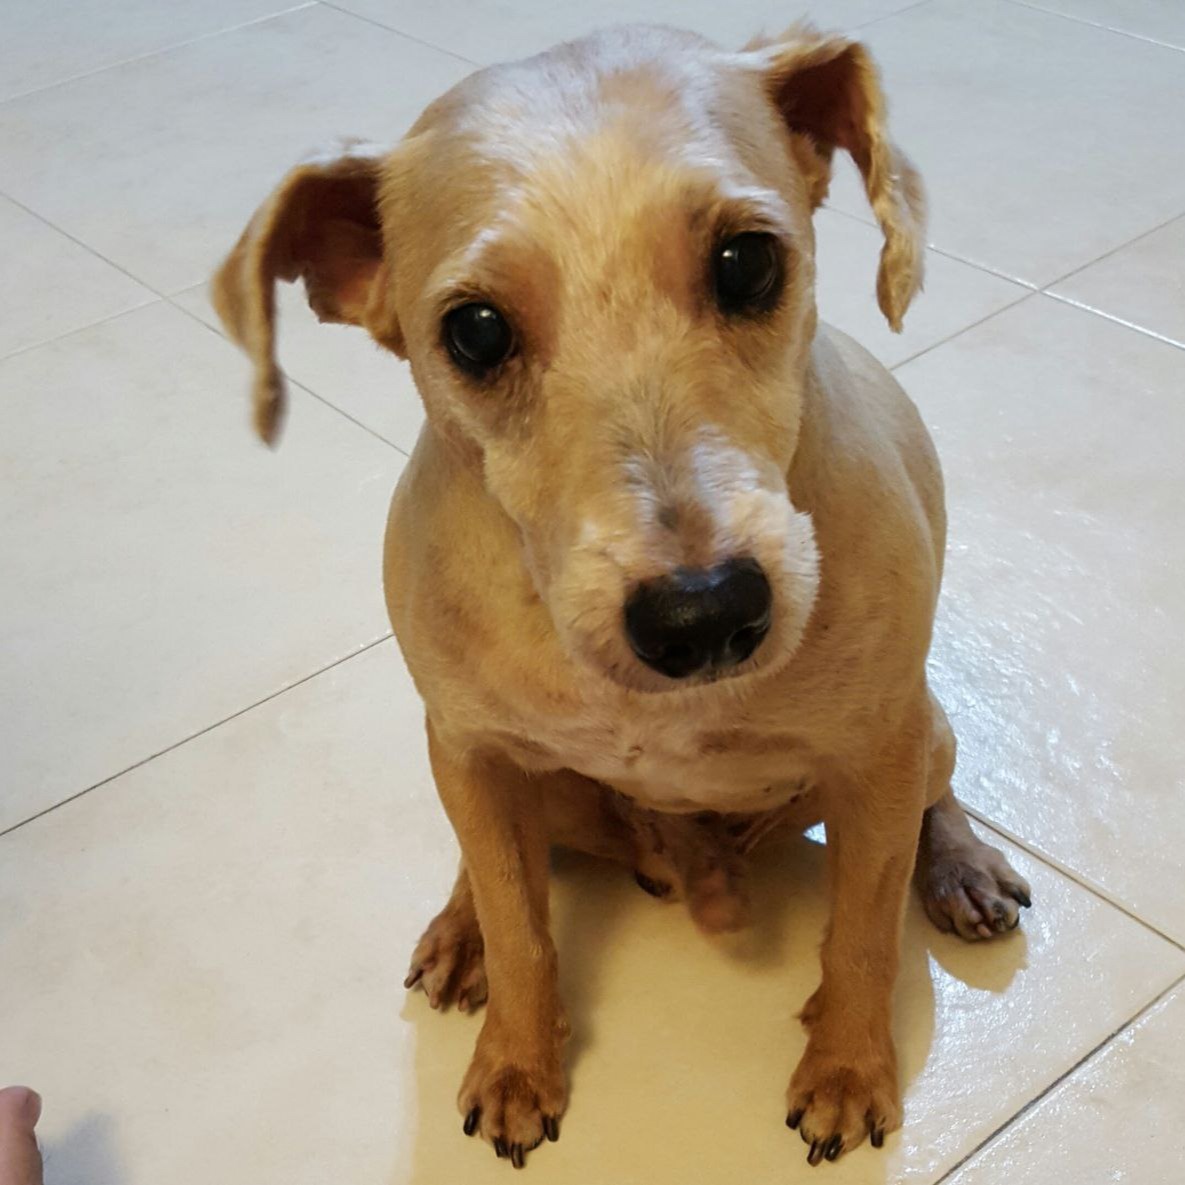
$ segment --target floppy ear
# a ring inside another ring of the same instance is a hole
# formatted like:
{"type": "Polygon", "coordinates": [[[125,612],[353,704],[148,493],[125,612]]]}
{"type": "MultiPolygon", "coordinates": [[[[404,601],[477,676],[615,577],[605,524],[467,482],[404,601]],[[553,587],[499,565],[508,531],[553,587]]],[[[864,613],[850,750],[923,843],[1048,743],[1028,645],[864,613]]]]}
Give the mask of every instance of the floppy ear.
{"type": "Polygon", "coordinates": [[[888,139],[884,101],[875,64],[865,47],[844,37],[823,35],[808,26],[796,26],[777,42],[757,49],[764,56],[765,86],[790,133],[794,155],[806,177],[814,207],[825,199],[831,175],[831,157],[836,148],[847,150],[861,173],[866,193],[884,235],[877,280],[878,305],[894,331],[901,332],[903,315],[923,281],[925,202],[921,179],[911,163],[888,139]]]}
{"type": "Polygon", "coordinates": [[[274,443],[285,406],[285,383],[275,357],[275,282],[303,279],[310,305],[320,320],[370,326],[385,344],[400,349],[398,327],[383,309],[386,285],[378,202],[382,155],[370,145],[350,145],[337,156],[312,159],[292,170],[255,214],[211,282],[211,295],[217,312],[230,335],[249,354],[254,366],[253,396],[255,429],[268,444],[274,443]]]}

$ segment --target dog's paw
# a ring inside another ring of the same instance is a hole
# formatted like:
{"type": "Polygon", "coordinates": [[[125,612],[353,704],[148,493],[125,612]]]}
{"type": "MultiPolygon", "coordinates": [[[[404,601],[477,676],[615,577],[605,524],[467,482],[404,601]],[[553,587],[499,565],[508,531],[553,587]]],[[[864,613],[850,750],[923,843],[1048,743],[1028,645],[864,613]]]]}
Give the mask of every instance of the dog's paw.
{"type": "Polygon", "coordinates": [[[944,853],[918,869],[917,880],[927,914],[938,929],[944,932],[955,932],[968,941],[988,939],[1015,929],[1019,923],[1021,908],[1031,907],[1031,892],[1028,883],[1013,870],[999,850],[984,843],[944,853]]]}
{"type": "Polygon", "coordinates": [[[886,1133],[898,1129],[902,1121],[895,1057],[890,1046],[881,1056],[863,1062],[826,1048],[813,1037],[793,1076],[787,1096],[787,1126],[797,1131],[809,1147],[808,1163],[815,1167],[823,1160],[833,1161],[857,1146],[867,1137],[877,1149],[883,1145],[886,1133]]]}
{"type": "Polygon", "coordinates": [[[523,1168],[527,1155],[546,1139],[553,1142],[559,1138],[559,1120],[566,1107],[567,1089],[558,1046],[554,1055],[539,1060],[508,1056],[499,1051],[500,1042],[488,1040],[484,1031],[458,1097],[460,1109],[464,1117],[463,1130],[467,1136],[479,1135],[491,1144],[497,1157],[508,1159],[515,1168],[523,1168]]]}
{"type": "Polygon", "coordinates": [[[453,1004],[462,1012],[472,1011],[484,1004],[488,993],[484,962],[484,944],[476,916],[447,906],[431,923],[417,945],[404,986],[409,989],[420,987],[427,994],[430,1006],[435,1009],[444,1009],[453,1004]]]}

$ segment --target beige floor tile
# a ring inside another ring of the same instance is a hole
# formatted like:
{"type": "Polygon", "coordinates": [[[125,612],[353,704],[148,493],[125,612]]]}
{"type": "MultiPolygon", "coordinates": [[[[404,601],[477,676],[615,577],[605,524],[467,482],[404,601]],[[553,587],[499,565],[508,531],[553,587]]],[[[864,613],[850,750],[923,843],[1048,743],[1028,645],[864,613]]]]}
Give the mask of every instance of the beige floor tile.
{"type": "Polygon", "coordinates": [[[986,815],[1104,889],[1179,941],[1185,939],[1185,880],[1181,876],[1180,838],[1185,832],[1185,737],[1180,726],[1185,687],[1185,540],[1180,523],[1185,491],[1179,444],[1185,437],[1185,352],[1045,296],[1034,296],[896,372],[933,428],[947,477],[951,545],[933,663],[938,686],[963,746],[955,789],[986,815]]]}
{"type": "Polygon", "coordinates": [[[710,3],[705,0],[611,0],[588,6],[567,0],[505,0],[493,5],[480,0],[455,0],[447,4],[401,4],[386,0],[344,0],[341,7],[482,64],[521,57],[602,27],[626,23],[666,24],[693,29],[728,46],[740,47],[756,34],[777,32],[806,15],[827,28],[849,28],[898,12],[917,0],[801,0],[790,7],[772,0],[745,0],[731,4],[710,3]]]}
{"type": "Polygon", "coordinates": [[[1185,49],[1185,7],[1177,0],[1022,0],[1033,7],[1040,8],[1094,24],[1106,29],[1119,31],[1185,49]]]}
{"type": "Polygon", "coordinates": [[[1181,1139],[1185,1123],[1185,989],[1180,988],[1122,1035],[948,1181],[951,1185],[1047,1185],[1052,1180],[1082,1185],[1115,1185],[1118,1181],[1138,1185],[1179,1185],[1185,1173],[1185,1145],[1181,1139]]]}
{"type": "Polygon", "coordinates": [[[839,213],[823,209],[815,217],[817,241],[817,295],[820,317],[851,335],[888,366],[894,366],[1025,296],[1028,289],[932,251],[927,252],[925,289],[915,300],[906,316],[904,333],[893,334],[876,304],[875,279],[883,239],[877,229],[839,213]]]}
{"type": "MultiPolygon", "coordinates": [[[[414,446],[423,417],[421,401],[406,363],[379,347],[367,333],[355,327],[320,323],[308,307],[302,284],[280,285],[278,293],[279,325],[278,355],[285,373],[408,454],[414,446]]],[[[221,332],[218,320],[209,300],[207,285],[201,284],[175,298],[175,302],[221,332]]]]}
{"type": "Polygon", "coordinates": [[[47,3],[43,0],[6,0],[4,11],[4,36],[0,46],[0,100],[142,55],[299,6],[299,0],[204,0],[199,5],[178,0],[73,0],[69,3],[47,3]]]}
{"type": "Polygon", "coordinates": [[[3,245],[4,280],[0,287],[0,357],[157,299],[155,294],[15,204],[0,196],[0,241],[3,245]]]}
{"type": "MultiPolygon", "coordinates": [[[[1041,287],[1185,211],[1185,155],[1164,151],[1179,138],[1183,68],[1181,53],[1002,0],[934,0],[870,26],[865,36],[883,68],[894,136],[921,168],[931,199],[930,243],[961,258],[1041,287]]],[[[833,188],[832,205],[868,219],[867,204],[846,163],[833,188]]]]}
{"type": "MultiPolygon", "coordinates": [[[[426,772],[420,708],[392,643],[384,643],[0,840],[0,896],[5,902],[5,975],[0,981],[6,1073],[37,1083],[47,1098],[44,1139],[59,1185],[94,1181],[96,1164],[124,1185],[221,1181],[370,1182],[392,1185],[506,1181],[507,1167],[462,1134],[453,1099],[478,1027],[475,1018],[431,1013],[421,995],[404,999],[399,983],[418,930],[443,899],[453,874],[454,844],[426,772]]],[[[536,1170],[554,1185],[663,1185],[693,1181],[776,1181],[807,1174],[802,1143],[783,1126],[783,1088],[804,1040],[792,1015],[814,987],[824,910],[822,850],[804,839],[763,861],[755,881],[757,929],[730,949],[700,939],[682,910],[644,897],[624,870],[562,859],[555,878],[555,928],[574,1031],[573,1103],[559,1144],[539,1150],[536,1170]]],[[[909,917],[898,1021],[909,1125],[880,1155],[865,1147],[827,1173],[834,1183],[932,1182],[1185,970],[1183,953],[1044,865],[1019,857],[1037,899],[1024,931],[995,946],[969,947],[933,931],[915,907],[909,917]]]]}
{"type": "Polygon", "coordinates": [[[282,173],[307,153],[347,135],[385,141],[399,138],[426,103],[470,70],[463,62],[320,4],[19,99],[0,107],[0,189],[162,292],[174,292],[205,279],[282,173]]]}
{"type": "Polygon", "coordinates": [[[1185,217],[1181,217],[1054,286],[1051,291],[1084,306],[1118,318],[1185,345],[1185,217]]]}
{"type": "Polygon", "coordinates": [[[296,392],[285,437],[273,455],[249,431],[246,366],[227,343],[171,306],[153,305],[7,359],[0,366],[0,469],[5,484],[0,506],[0,749],[3,753],[0,831],[386,634],[379,559],[387,501],[403,462],[400,454],[305,394],[296,392]]]}

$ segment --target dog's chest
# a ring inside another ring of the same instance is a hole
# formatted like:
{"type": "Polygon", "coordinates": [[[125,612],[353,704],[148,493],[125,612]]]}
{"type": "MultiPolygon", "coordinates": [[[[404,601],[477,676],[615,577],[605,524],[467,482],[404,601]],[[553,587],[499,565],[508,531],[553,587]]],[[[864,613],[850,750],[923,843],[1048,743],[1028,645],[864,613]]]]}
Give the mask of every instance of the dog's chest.
{"type": "Polygon", "coordinates": [[[629,710],[603,705],[586,705],[580,713],[543,715],[502,736],[508,750],[520,764],[541,768],[562,766],[607,784],[653,809],[737,812],[769,809],[789,801],[815,780],[815,763],[809,747],[794,735],[716,710],[648,711],[633,704],[629,710]]]}

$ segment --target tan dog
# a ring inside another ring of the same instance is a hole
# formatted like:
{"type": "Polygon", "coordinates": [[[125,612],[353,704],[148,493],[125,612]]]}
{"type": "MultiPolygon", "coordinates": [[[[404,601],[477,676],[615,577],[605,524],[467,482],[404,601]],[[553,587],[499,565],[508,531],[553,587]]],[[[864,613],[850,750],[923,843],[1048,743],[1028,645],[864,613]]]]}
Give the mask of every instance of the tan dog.
{"type": "Polygon", "coordinates": [[[743,922],[742,856],[772,830],[826,821],[834,910],[822,952],[823,982],[803,1012],[810,1042],[789,1086],[789,1117],[818,1163],[899,1126],[903,1115],[889,1016],[906,891],[913,868],[931,917],[941,928],[981,938],[1013,928],[1029,890],[997,851],[978,841],[949,789],[956,745],[924,673],[946,539],[940,470],[922,422],[893,377],[851,341],[816,323],[812,213],[826,195],[834,149],[852,154],[885,237],[876,291],[895,329],[922,280],[923,202],[917,174],[888,141],[876,71],[862,46],[803,28],[732,54],[689,34],[640,27],[603,33],[521,63],[479,71],[432,105],[393,151],[352,150],[296,168],[255,216],[213,284],[223,322],[254,359],[257,430],[273,441],[284,399],[274,352],[274,281],[302,278],[321,318],[358,324],[411,364],[428,419],[392,503],[384,561],[390,618],[425,704],[431,767],[464,856],[454,896],[419,944],[411,974],[435,1004],[489,1005],[459,1101],[466,1133],[479,1132],[518,1167],[543,1137],[554,1139],[568,1100],[562,1052],[567,1029],[548,924],[548,845],[565,844],[630,864],[649,892],[685,894],[704,929],[728,929],[743,922]]]}

